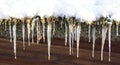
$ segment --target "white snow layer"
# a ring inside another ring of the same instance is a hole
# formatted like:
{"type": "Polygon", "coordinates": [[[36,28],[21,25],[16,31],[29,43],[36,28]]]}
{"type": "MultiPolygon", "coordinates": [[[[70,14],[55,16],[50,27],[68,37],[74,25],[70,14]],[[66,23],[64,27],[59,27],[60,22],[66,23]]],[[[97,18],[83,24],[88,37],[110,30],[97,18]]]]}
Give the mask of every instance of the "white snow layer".
{"type": "Polygon", "coordinates": [[[59,16],[65,16],[63,15],[70,16],[74,16],[78,18],[80,18],[91,21],[91,20],[95,20],[97,16],[103,16],[112,15],[112,17],[116,20],[120,20],[120,12],[119,14],[120,8],[120,0],[0,0],[0,18],[13,17],[21,18],[27,16],[32,16],[36,15],[45,16],[52,16],[50,15],[59,16]]]}

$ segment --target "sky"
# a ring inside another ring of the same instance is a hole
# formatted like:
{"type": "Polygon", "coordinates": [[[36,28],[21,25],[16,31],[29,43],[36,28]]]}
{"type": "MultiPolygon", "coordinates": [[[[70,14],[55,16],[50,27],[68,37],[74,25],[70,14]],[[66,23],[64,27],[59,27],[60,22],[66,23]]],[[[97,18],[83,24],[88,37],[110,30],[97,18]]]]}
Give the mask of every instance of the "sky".
{"type": "Polygon", "coordinates": [[[46,16],[52,16],[50,15],[58,16],[62,16],[66,15],[67,16],[75,16],[77,18],[81,18],[87,20],[95,20],[97,17],[102,16],[112,15],[112,19],[113,18],[116,20],[120,20],[120,0],[0,0],[0,18],[14,17],[21,18],[27,16],[31,16],[31,17],[35,15],[46,16]]]}

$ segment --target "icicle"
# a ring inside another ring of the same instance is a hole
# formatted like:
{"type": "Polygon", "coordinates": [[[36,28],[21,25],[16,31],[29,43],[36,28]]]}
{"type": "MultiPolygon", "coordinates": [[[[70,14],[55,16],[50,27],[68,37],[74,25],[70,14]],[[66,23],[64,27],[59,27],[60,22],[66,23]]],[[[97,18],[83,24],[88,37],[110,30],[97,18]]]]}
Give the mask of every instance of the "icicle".
{"type": "Polygon", "coordinates": [[[72,24],[69,24],[69,53],[71,56],[72,52],[72,41],[71,43],[72,37],[72,32],[73,28],[72,30],[72,24]]]}
{"type": "Polygon", "coordinates": [[[37,22],[37,29],[36,27],[37,33],[37,44],[39,44],[40,35],[39,37],[40,33],[39,28],[39,24],[37,20],[36,24],[37,22]]]}
{"type": "Polygon", "coordinates": [[[12,36],[11,25],[11,21],[9,21],[9,30],[10,34],[9,32],[10,36],[10,42],[12,42],[12,36]]]}
{"type": "Polygon", "coordinates": [[[2,22],[2,21],[0,18],[0,26],[2,22]]]}
{"type": "Polygon", "coordinates": [[[42,24],[42,33],[43,41],[45,44],[45,19],[46,18],[42,17],[42,22],[41,20],[42,24]]]}
{"type": "Polygon", "coordinates": [[[67,32],[68,34],[67,30],[68,28],[65,22],[65,47],[67,44],[67,34],[68,36],[67,32]]]}
{"type": "Polygon", "coordinates": [[[111,57],[110,59],[111,55],[111,30],[112,22],[109,22],[108,34],[108,38],[109,48],[109,63],[111,61],[111,57]]]}
{"type": "Polygon", "coordinates": [[[53,36],[55,33],[55,20],[53,23],[53,36]]]}
{"type": "Polygon", "coordinates": [[[63,21],[60,22],[61,27],[61,29],[63,25],[63,21]]]}
{"type": "Polygon", "coordinates": [[[42,39],[41,32],[40,25],[38,25],[38,42],[42,39]]]}
{"type": "Polygon", "coordinates": [[[92,30],[92,35],[93,39],[91,40],[93,40],[92,51],[92,57],[94,57],[94,53],[95,43],[96,36],[95,38],[96,35],[95,34],[96,28],[94,26],[92,30]]]}
{"type": "Polygon", "coordinates": [[[71,32],[69,32],[69,55],[71,55],[71,32]]]}
{"type": "Polygon", "coordinates": [[[74,35],[74,28],[73,26],[72,37],[72,53],[73,55],[73,51],[74,41],[75,36],[74,35]]]}
{"type": "Polygon", "coordinates": [[[27,24],[28,36],[28,44],[30,47],[30,22],[29,20],[27,24]]]}
{"type": "Polygon", "coordinates": [[[88,31],[89,43],[91,39],[91,24],[89,24],[88,28],[90,29],[88,31]]]}
{"type": "Polygon", "coordinates": [[[15,57],[14,57],[16,60],[16,24],[14,24],[13,27],[13,39],[14,47],[14,51],[15,57]]]}
{"type": "Polygon", "coordinates": [[[103,51],[105,42],[107,30],[107,27],[102,27],[102,41],[101,54],[101,62],[103,59],[103,51]]]}
{"type": "Polygon", "coordinates": [[[45,23],[43,21],[42,25],[43,27],[43,42],[45,42],[45,23]]]}
{"type": "Polygon", "coordinates": [[[120,35],[118,33],[118,27],[119,27],[117,23],[116,25],[116,36],[120,35]]]}
{"type": "Polygon", "coordinates": [[[23,21],[22,25],[22,29],[23,41],[23,50],[25,50],[25,23],[23,21]]]}
{"type": "Polygon", "coordinates": [[[51,26],[52,28],[51,23],[48,23],[47,30],[47,35],[48,47],[48,60],[50,60],[50,53],[51,41],[51,29],[52,31],[51,26]]]}
{"type": "Polygon", "coordinates": [[[32,23],[31,27],[32,25],[32,43],[34,43],[34,29],[35,23],[35,19],[33,19],[32,23]]]}
{"type": "Polygon", "coordinates": [[[6,28],[7,24],[6,26],[7,21],[6,20],[4,26],[5,24],[5,30],[6,32],[6,28]]]}
{"type": "Polygon", "coordinates": [[[75,27],[74,36],[75,34],[75,41],[77,41],[77,27],[75,27]]]}
{"type": "Polygon", "coordinates": [[[80,38],[81,30],[81,26],[79,24],[77,27],[77,35],[76,33],[77,37],[77,59],[79,56],[79,46],[80,38]]]}

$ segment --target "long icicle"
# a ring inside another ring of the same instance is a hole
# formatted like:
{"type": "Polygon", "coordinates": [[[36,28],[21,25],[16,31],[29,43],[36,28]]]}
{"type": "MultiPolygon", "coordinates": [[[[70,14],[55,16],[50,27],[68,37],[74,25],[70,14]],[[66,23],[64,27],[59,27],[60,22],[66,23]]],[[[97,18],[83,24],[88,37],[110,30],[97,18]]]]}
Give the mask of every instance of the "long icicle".
{"type": "Polygon", "coordinates": [[[111,55],[111,28],[112,24],[111,23],[113,22],[110,22],[108,30],[108,37],[109,49],[109,62],[111,61],[111,57],[110,59],[111,55]]]}
{"type": "Polygon", "coordinates": [[[28,31],[27,30],[28,34],[28,44],[30,47],[30,21],[28,21],[27,24],[27,29],[28,31]]]}
{"type": "Polygon", "coordinates": [[[68,28],[65,22],[65,47],[67,44],[67,39],[68,33],[67,35],[68,31],[67,28],[68,30],[68,28]]]}
{"type": "Polygon", "coordinates": [[[36,22],[37,24],[36,28],[37,32],[37,44],[39,44],[39,29],[38,26],[39,28],[38,24],[39,26],[38,22],[39,21],[36,22]]]}
{"type": "Polygon", "coordinates": [[[92,41],[93,39],[92,50],[92,57],[94,57],[94,53],[95,43],[96,36],[95,33],[96,29],[97,28],[93,27],[92,32],[92,39],[93,37],[92,41]]]}
{"type": "Polygon", "coordinates": [[[77,41],[77,27],[75,25],[75,29],[74,33],[75,37],[75,41],[77,41]]]}
{"type": "Polygon", "coordinates": [[[71,32],[69,32],[69,55],[73,54],[71,52],[71,32]]]}
{"type": "Polygon", "coordinates": [[[107,30],[107,27],[103,26],[105,27],[102,27],[102,41],[101,54],[101,61],[103,61],[103,51],[105,42],[107,30]]]}
{"type": "Polygon", "coordinates": [[[32,43],[34,43],[34,29],[35,23],[35,19],[33,19],[32,23],[31,27],[32,25],[32,43]]]}
{"type": "Polygon", "coordinates": [[[120,35],[118,34],[119,32],[118,31],[119,27],[117,23],[116,24],[116,36],[120,35]]]}
{"type": "Polygon", "coordinates": [[[72,53],[73,55],[73,51],[74,41],[75,36],[74,35],[74,31],[75,27],[73,27],[72,36],[72,53]]]}
{"type": "Polygon", "coordinates": [[[25,24],[23,20],[22,26],[22,30],[23,42],[23,50],[25,50],[25,24]]]}
{"type": "Polygon", "coordinates": [[[12,34],[11,25],[11,21],[9,21],[9,30],[10,34],[9,32],[10,38],[10,42],[12,42],[12,34]]]}
{"type": "Polygon", "coordinates": [[[72,30],[72,24],[69,24],[69,55],[73,54],[72,53],[72,41],[71,43],[72,37],[72,32],[73,28],[72,30]]]}
{"type": "Polygon", "coordinates": [[[14,57],[16,60],[16,23],[14,23],[13,28],[13,37],[14,49],[14,53],[15,57],[14,57]]]}
{"type": "Polygon", "coordinates": [[[45,42],[45,23],[43,21],[42,25],[43,27],[43,42],[45,42]]]}
{"type": "Polygon", "coordinates": [[[79,46],[80,38],[81,30],[81,26],[79,24],[77,27],[77,35],[76,33],[77,37],[77,59],[79,56],[79,46]]]}
{"type": "Polygon", "coordinates": [[[88,24],[88,32],[89,42],[90,44],[91,36],[91,24],[88,24]]]}
{"type": "Polygon", "coordinates": [[[38,42],[42,39],[41,32],[40,26],[38,22],[38,42]]]}
{"type": "Polygon", "coordinates": [[[47,30],[47,35],[48,47],[48,60],[50,60],[50,53],[51,41],[51,29],[52,31],[51,26],[52,28],[51,23],[48,23],[47,30]]]}

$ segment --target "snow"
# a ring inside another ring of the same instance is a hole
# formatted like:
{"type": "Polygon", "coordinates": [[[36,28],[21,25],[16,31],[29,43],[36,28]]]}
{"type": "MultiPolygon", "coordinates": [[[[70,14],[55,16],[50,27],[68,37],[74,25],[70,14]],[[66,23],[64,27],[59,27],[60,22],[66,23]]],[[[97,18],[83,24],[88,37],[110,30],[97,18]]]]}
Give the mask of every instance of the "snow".
{"type": "Polygon", "coordinates": [[[37,14],[38,15],[43,16],[47,15],[46,16],[56,15],[55,16],[61,15],[62,17],[63,15],[70,16],[77,16],[75,17],[80,18],[91,21],[97,19],[95,18],[102,15],[103,16],[112,15],[112,17],[116,20],[120,20],[120,12],[119,14],[120,8],[120,1],[118,0],[18,0],[20,1],[14,0],[0,0],[0,5],[1,3],[0,10],[0,16],[1,18],[12,17],[21,18],[27,16],[33,16],[37,14]]]}

